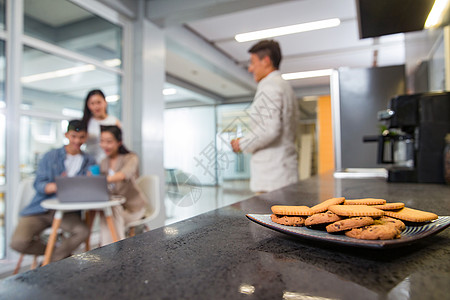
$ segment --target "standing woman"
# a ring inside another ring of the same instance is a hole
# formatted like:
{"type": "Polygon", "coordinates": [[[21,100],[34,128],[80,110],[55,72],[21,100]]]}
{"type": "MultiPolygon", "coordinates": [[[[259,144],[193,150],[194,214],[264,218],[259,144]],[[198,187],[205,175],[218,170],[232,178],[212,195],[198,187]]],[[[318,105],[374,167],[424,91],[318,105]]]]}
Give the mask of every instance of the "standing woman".
{"type": "Polygon", "coordinates": [[[84,113],[82,121],[88,129],[88,137],[86,143],[86,152],[95,158],[97,163],[99,163],[106,156],[100,146],[100,125],[113,125],[120,126],[120,121],[116,117],[107,114],[107,102],[104,93],[100,90],[96,89],[90,91],[86,96],[84,108],[84,113]]]}
{"type": "MultiPolygon", "coordinates": [[[[107,176],[107,181],[113,195],[120,195],[126,197],[126,202],[119,206],[113,207],[113,217],[118,236],[120,240],[125,238],[125,228],[126,224],[140,219],[144,216],[146,203],[145,197],[139,189],[135,181],[139,175],[139,157],[134,153],[129,151],[122,143],[122,134],[121,129],[117,126],[101,126],[101,132],[100,145],[107,156],[100,162],[100,173],[107,176]]],[[[101,246],[111,243],[112,241],[105,218],[101,219],[101,246]]]]}

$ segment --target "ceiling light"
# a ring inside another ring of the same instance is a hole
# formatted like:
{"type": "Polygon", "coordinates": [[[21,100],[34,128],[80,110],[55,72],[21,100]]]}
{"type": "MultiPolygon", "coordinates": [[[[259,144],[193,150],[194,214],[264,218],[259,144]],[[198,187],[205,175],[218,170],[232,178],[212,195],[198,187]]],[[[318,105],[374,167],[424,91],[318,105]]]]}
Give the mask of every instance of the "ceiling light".
{"type": "Polygon", "coordinates": [[[20,109],[23,110],[31,110],[32,106],[29,104],[22,103],[20,106],[20,109]]]}
{"type": "Polygon", "coordinates": [[[119,59],[111,59],[109,60],[104,60],[103,63],[108,66],[111,67],[115,67],[121,65],[121,60],[119,59]]]}
{"type": "Polygon", "coordinates": [[[302,79],[307,78],[320,77],[325,76],[329,76],[331,75],[333,70],[331,69],[322,69],[324,70],[319,70],[300,72],[288,73],[282,74],[282,78],[286,80],[302,79]]]}
{"type": "MultiPolygon", "coordinates": [[[[29,83],[37,81],[50,79],[68,76],[76,74],[95,70],[96,68],[93,64],[86,65],[58,70],[54,71],[36,74],[35,75],[25,76],[21,78],[21,83],[29,83]]],[[[115,67],[121,65],[121,59],[111,59],[103,61],[104,64],[110,67],[115,67]]],[[[113,102],[115,101],[110,101],[113,102]]]]}
{"type": "Polygon", "coordinates": [[[117,102],[120,98],[120,96],[118,95],[112,95],[108,96],[105,98],[107,102],[117,102]]]}
{"type": "Polygon", "coordinates": [[[340,24],[340,20],[338,18],[330,19],[312,22],[299,24],[280,27],[263,30],[245,33],[235,35],[235,40],[239,42],[243,42],[273,37],[303,32],[321,29],[335,27],[340,24]]]}
{"type": "Polygon", "coordinates": [[[67,108],[63,108],[62,110],[62,114],[65,116],[77,118],[82,118],[83,116],[83,112],[79,110],[76,110],[67,108]]]}
{"type": "Polygon", "coordinates": [[[424,26],[427,29],[435,26],[439,24],[443,16],[443,12],[447,10],[446,9],[449,3],[449,0],[436,0],[434,3],[432,8],[428,16],[424,26]]]}
{"type": "Polygon", "coordinates": [[[96,69],[97,68],[93,65],[89,64],[90,65],[86,65],[70,68],[62,69],[55,71],[36,74],[35,75],[25,76],[21,78],[21,82],[24,83],[29,83],[37,81],[56,78],[68,76],[75,74],[91,71],[96,69]]]}
{"type": "Polygon", "coordinates": [[[167,96],[170,95],[175,95],[177,92],[178,91],[174,88],[165,88],[167,89],[163,89],[163,92],[162,90],[163,95],[167,96]]]}

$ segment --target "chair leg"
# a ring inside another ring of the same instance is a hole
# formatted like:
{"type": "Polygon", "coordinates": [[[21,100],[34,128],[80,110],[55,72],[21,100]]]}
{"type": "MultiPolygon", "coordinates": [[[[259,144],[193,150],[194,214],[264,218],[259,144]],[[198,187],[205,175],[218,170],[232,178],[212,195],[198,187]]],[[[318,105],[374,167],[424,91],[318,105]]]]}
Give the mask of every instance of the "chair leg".
{"type": "Polygon", "coordinates": [[[107,207],[105,208],[104,209],[104,213],[106,221],[107,224],[111,234],[111,236],[114,242],[120,241],[119,240],[117,233],[112,217],[112,211],[111,207],[107,207]]]}
{"type": "Polygon", "coordinates": [[[33,262],[31,266],[30,270],[32,270],[36,268],[38,264],[37,261],[37,257],[39,256],[35,255],[34,254],[33,262]]]}
{"type": "Polygon", "coordinates": [[[16,265],[16,267],[13,273],[13,275],[14,275],[18,274],[19,270],[20,270],[21,266],[24,256],[24,254],[21,254],[18,261],[16,265]]]}
{"type": "Polygon", "coordinates": [[[94,220],[95,219],[96,211],[86,211],[86,223],[89,229],[89,234],[85,242],[85,251],[89,251],[90,249],[90,237],[94,220]]]}
{"type": "Polygon", "coordinates": [[[56,240],[58,228],[59,228],[63,217],[63,212],[58,210],[55,214],[52,224],[52,231],[49,237],[49,238],[45,251],[43,264],[42,265],[44,266],[50,263],[51,257],[52,256],[56,240]]]}
{"type": "Polygon", "coordinates": [[[129,236],[131,237],[135,236],[135,227],[130,227],[129,232],[129,236]]]}

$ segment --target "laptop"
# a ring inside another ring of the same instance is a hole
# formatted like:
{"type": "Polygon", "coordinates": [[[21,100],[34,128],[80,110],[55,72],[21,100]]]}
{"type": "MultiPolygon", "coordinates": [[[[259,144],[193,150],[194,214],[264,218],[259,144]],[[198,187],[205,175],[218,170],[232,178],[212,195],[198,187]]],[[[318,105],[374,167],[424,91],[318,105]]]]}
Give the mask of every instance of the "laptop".
{"type": "Polygon", "coordinates": [[[85,202],[100,202],[109,201],[109,195],[107,185],[106,176],[76,176],[74,177],[56,177],[55,180],[57,187],[57,196],[58,200],[62,203],[85,202]]]}

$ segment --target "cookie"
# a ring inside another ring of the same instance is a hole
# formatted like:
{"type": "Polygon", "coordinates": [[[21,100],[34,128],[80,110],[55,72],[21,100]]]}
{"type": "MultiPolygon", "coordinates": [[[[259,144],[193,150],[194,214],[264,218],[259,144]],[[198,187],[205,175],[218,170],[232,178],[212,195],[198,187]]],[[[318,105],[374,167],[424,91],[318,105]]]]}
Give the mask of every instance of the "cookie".
{"type": "Polygon", "coordinates": [[[362,199],[358,199],[346,200],[344,201],[344,205],[378,205],[385,204],[386,202],[386,200],[382,199],[368,198],[364,198],[362,199]]]}
{"type": "Polygon", "coordinates": [[[345,232],[345,235],[352,238],[370,240],[385,240],[392,239],[400,237],[400,230],[391,225],[386,224],[384,225],[373,225],[365,226],[361,228],[356,228],[345,232]]]}
{"type": "Polygon", "coordinates": [[[271,220],[276,223],[283,225],[290,226],[303,226],[305,222],[305,218],[297,216],[280,216],[273,214],[271,216],[271,220]]]}
{"type": "Polygon", "coordinates": [[[306,218],[305,223],[306,226],[310,226],[321,225],[331,223],[338,221],[342,219],[343,218],[330,211],[326,211],[328,212],[325,212],[314,214],[306,218]]]}
{"type": "Polygon", "coordinates": [[[384,211],[370,206],[364,205],[333,205],[329,207],[329,210],[341,216],[367,216],[378,217],[384,215],[385,213],[384,211]]]}
{"type": "Polygon", "coordinates": [[[401,220],[393,218],[387,216],[383,216],[374,221],[374,225],[391,225],[400,230],[401,231],[403,231],[406,227],[404,223],[401,220]]]}
{"type": "Polygon", "coordinates": [[[351,229],[360,227],[373,224],[374,222],[373,218],[369,217],[351,217],[353,218],[349,218],[338,221],[326,226],[326,231],[330,233],[331,232],[338,232],[351,229]]]}
{"type": "Polygon", "coordinates": [[[391,203],[387,203],[378,205],[375,205],[371,206],[382,210],[397,210],[403,208],[405,206],[404,203],[400,202],[395,202],[391,203]]]}
{"type": "Polygon", "coordinates": [[[313,213],[312,209],[307,206],[290,206],[280,205],[276,205],[271,207],[272,212],[277,215],[298,216],[309,216],[313,214],[313,213]]]}
{"type": "Polygon", "coordinates": [[[433,213],[414,209],[405,207],[399,210],[387,211],[385,211],[385,215],[398,219],[405,221],[414,222],[426,222],[434,220],[438,218],[438,215],[437,215],[433,213]]]}
{"type": "Polygon", "coordinates": [[[333,205],[337,205],[343,203],[345,199],[344,197],[339,197],[335,198],[332,198],[324,201],[310,208],[312,209],[314,213],[319,213],[327,211],[329,206],[333,205]]]}

